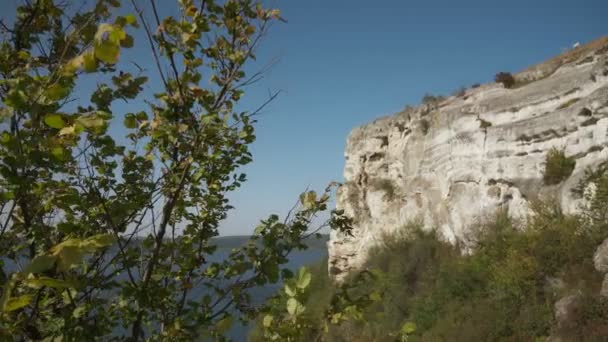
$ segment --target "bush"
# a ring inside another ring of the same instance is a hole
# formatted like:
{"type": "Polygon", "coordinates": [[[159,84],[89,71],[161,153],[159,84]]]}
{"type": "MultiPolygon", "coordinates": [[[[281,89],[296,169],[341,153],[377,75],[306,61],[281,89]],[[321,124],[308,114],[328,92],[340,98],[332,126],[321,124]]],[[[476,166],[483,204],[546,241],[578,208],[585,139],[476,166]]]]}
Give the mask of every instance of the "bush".
{"type": "Polygon", "coordinates": [[[512,88],[515,84],[515,79],[511,73],[507,72],[498,72],[500,73],[496,74],[494,80],[498,83],[502,83],[505,88],[512,88]]]}
{"type": "Polygon", "coordinates": [[[424,119],[423,119],[421,120],[420,121],[420,127],[421,131],[424,135],[428,134],[428,133],[430,129],[430,124],[428,120],[424,119]]]}
{"type": "MultiPolygon", "coordinates": [[[[393,341],[406,321],[413,323],[416,328],[407,341],[495,341],[499,340],[530,341],[556,336],[568,340],[598,340],[608,330],[608,301],[599,297],[598,293],[603,276],[594,270],[592,258],[597,245],[606,237],[606,230],[588,229],[594,226],[606,226],[606,218],[590,220],[585,219],[592,212],[584,208],[583,215],[571,216],[564,214],[557,202],[533,202],[534,214],[524,229],[511,221],[506,211],[500,211],[487,221],[472,227],[471,254],[462,255],[459,249],[444,241],[433,231],[423,231],[419,225],[410,225],[399,230],[403,235],[386,237],[383,244],[371,250],[364,269],[371,270],[377,276],[365,286],[370,291],[382,291],[381,298],[364,309],[362,323],[351,322],[338,326],[331,326],[321,341],[393,341]],[[556,322],[554,316],[554,303],[566,293],[581,292],[581,296],[568,314],[569,322],[556,322]],[[550,286],[548,279],[560,279],[565,285],[560,290],[550,286]]],[[[330,288],[323,287],[317,298],[323,299],[330,288]]],[[[608,197],[602,201],[605,208],[608,203],[608,197]]]]}
{"type": "Polygon", "coordinates": [[[492,126],[491,122],[488,121],[480,118],[478,119],[480,122],[480,128],[483,129],[487,129],[487,128],[492,126]]]}
{"type": "MultiPolygon", "coordinates": [[[[362,285],[361,291],[381,293],[375,300],[363,308],[359,320],[331,326],[323,333],[323,325],[310,330],[309,340],[326,341],[392,341],[399,337],[404,326],[415,327],[407,336],[407,341],[525,341],[546,340],[550,337],[567,341],[602,341],[608,331],[608,300],[599,295],[604,275],[594,270],[593,256],[597,247],[608,235],[608,162],[595,169],[589,170],[576,189],[576,195],[591,183],[595,184],[595,192],[586,195],[589,203],[578,215],[566,215],[557,201],[534,201],[531,206],[533,213],[524,227],[514,223],[505,210],[501,210],[488,220],[469,227],[472,236],[466,241],[472,253],[462,254],[458,248],[442,240],[436,232],[423,230],[420,225],[413,224],[399,229],[400,235],[384,236],[382,244],[370,250],[364,270],[375,275],[362,285]],[[554,310],[555,303],[565,296],[577,292],[577,298],[567,309],[567,321],[556,321],[554,310]],[[555,278],[562,285],[556,286],[555,278]]],[[[318,291],[310,296],[306,306],[311,308],[310,317],[317,317],[329,304],[335,286],[321,273],[317,285],[312,284],[318,291]]],[[[567,159],[560,150],[553,149],[549,154],[554,158],[567,159]]]]}
{"type": "Polygon", "coordinates": [[[388,179],[380,179],[377,178],[370,180],[369,185],[372,189],[382,191],[384,192],[384,199],[388,201],[393,200],[396,194],[396,185],[392,180],[388,179]]]}
{"type": "Polygon", "coordinates": [[[554,185],[560,183],[571,175],[575,167],[576,161],[572,158],[566,156],[564,151],[553,148],[548,153],[545,160],[545,167],[543,180],[546,185],[554,185]]]}
{"type": "Polygon", "coordinates": [[[423,96],[422,101],[423,104],[436,104],[446,99],[445,98],[445,97],[441,95],[433,95],[428,93],[423,96]]]}

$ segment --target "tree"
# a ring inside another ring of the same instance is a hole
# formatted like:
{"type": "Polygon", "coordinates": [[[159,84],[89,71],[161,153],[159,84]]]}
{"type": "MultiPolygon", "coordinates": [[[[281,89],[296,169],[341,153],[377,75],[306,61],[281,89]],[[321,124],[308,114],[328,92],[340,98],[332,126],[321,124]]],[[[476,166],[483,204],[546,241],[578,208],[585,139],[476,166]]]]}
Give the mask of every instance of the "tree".
{"type": "MultiPolygon", "coordinates": [[[[2,41],[0,47],[0,119],[0,280],[3,290],[0,302],[0,337],[39,340],[79,340],[115,336],[130,340],[193,340],[205,335],[220,339],[235,318],[250,319],[258,311],[251,304],[247,289],[289,278],[291,272],[281,267],[292,250],[306,247],[301,241],[311,234],[311,223],[318,213],[327,209],[330,188],[321,196],[307,191],[284,221],[272,215],[259,226],[251,242],[219,262],[208,261],[216,249],[211,238],[218,235],[218,226],[231,208],[226,197],[247,179],[238,169],[253,159],[248,147],[254,140],[255,112],[240,112],[235,107],[246,87],[260,78],[259,72],[247,77],[244,68],[272,21],[281,20],[280,12],[250,0],[205,1],[181,0],[176,3],[180,16],[162,18],[153,0],[144,3],[131,0],[133,14],[118,15],[120,0],[98,0],[91,6],[75,10],[59,0],[23,1],[12,24],[1,22],[2,41]],[[141,109],[142,91],[151,72],[120,58],[124,50],[133,46],[136,38],[142,36],[149,49],[160,86],[141,109]],[[127,101],[131,112],[125,114],[116,110],[116,101],[127,101]],[[206,288],[202,295],[193,294],[193,288],[206,288]],[[85,89],[96,81],[96,87],[88,95],[85,89]]],[[[329,219],[331,226],[348,234],[350,220],[335,210],[329,219]]]]}

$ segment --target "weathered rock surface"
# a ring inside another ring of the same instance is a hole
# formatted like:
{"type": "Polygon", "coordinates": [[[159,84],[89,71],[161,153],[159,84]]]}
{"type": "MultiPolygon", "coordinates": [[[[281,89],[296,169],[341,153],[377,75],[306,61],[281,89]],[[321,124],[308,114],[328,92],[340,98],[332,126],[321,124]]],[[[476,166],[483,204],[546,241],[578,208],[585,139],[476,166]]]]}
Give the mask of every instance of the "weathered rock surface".
{"type": "Polygon", "coordinates": [[[425,104],[373,122],[353,130],[348,138],[344,174],[346,181],[338,193],[337,206],[356,219],[354,237],[333,233],[329,243],[330,271],[339,280],[351,270],[359,268],[365,261],[369,249],[410,222],[418,220],[428,228],[437,228],[448,241],[464,241],[468,232],[469,225],[503,207],[514,218],[525,219],[529,211],[530,200],[541,193],[553,194],[559,199],[564,210],[570,212],[576,210],[580,200],[574,197],[570,190],[582,176],[586,168],[608,158],[608,38],[604,38],[533,67],[515,76],[519,83],[514,89],[505,89],[502,84],[493,83],[467,90],[463,97],[453,96],[437,103],[425,104]],[[576,158],[576,166],[571,176],[559,185],[547,187],[543,184],[545,154],[553,147],[565,149],[566,155],[576,158]]]}
{"type": "Polygon", "coordinates": [[[608,273],[608,239],[607,239],[603,241],[603,242],[596,250],[593,260],[594,262],[594,266],[597,271],[604,273],[608,273]]]}

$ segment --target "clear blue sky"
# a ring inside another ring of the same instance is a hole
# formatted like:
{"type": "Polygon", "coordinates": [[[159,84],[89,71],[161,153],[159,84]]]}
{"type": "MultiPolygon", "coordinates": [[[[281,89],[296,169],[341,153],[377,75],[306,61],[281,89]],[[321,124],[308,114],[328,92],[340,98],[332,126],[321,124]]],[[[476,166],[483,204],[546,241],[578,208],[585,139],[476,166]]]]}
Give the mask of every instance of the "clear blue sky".
{"type": "Polygon", "coordinates": [[[416,104],[426,92],[448,95],[459,86],[490,82],[497,71],[517,71],[556,55],[576,42],[586,42],[608,34],[608,0],[514,0],[504,1],[460,0],[353,0],[347,1],[310,0],[275,2],[289,22],[274,27],[261,50],[260,60],[279,58],[280,62],[267,76],[264,84],[250,91],[249,101],[266,94],[268,89],[285,91],[262,117],[258,125],[258,141],[253,145],[254,162],[248,169],[249,181],[233,199],[237,209],[223,227],[223,234],[242,234],[250,232],[256,221],[271,212],[283,213],[308,184],[319,189],[332,180],[342,180],[344,142],[351,129],[381,116],[397,112],[407,104],[416,104]]]}
{"type": "MultiPolygon", "coordinates": [[[[343,153],[346,138],[351,129],[381,116],[397,112],[407,104],[417,104],[424,93],[449,94],[459,86],[490,82],[497,71],[517,71],[558,54],[576,42],[584,43],[608,34],[608,0],[460,0],[307,0],[265,1],[281,10],[288,23],[274,25],[258,53],[259,66],[279,58],[279,63],[265,75],[264,80],[250,89],[242,107],[253,109],[266,99],[268,91],[283,90],[281,96],[267,108],[257,124],[257,140],[252,147],[254,163],[245,168],[249,181],[231,199],[236,208],[220,230],[223,235],[249,234],[260,219],[272,213],[284,214],[307,186],[320,190],[331,180],[342,181],[343,153]]],[[[136,37],[136,47],[120,58],[134,61],[153,71],[148,49],[138,47],[143,37],[136,37]]],[[[8,13],[13,13],[16,0],[0,0],[0,17],[7,18],[8,13]]],[[[170,0],[157,0],[163,15],[175,11],[170,0]]],[[[151,92],[158,80],[153,77],[145,92],[151,92]]],[[[115,110],[115,114],[128,109],[119,104],[115,110]]],[[[127,12],[132,12],[128,1],[124,1],[127,12]]]]}

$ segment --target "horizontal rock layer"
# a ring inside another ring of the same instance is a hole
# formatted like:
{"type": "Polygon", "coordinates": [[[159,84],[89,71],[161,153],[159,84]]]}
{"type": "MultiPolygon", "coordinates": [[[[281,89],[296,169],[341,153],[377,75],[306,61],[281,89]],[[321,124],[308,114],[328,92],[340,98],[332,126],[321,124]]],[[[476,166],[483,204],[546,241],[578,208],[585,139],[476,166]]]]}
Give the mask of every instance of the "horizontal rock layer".
{"type": "Polygon", "coordinates": [[[543,193],[556,195],[567,212],[575,211],[580,203],[570,190],[580,179],[588,167],[595,165],[608,158],[608,39],[604,38],[571,51],[516,75],[517,84],[511,90],[494,83],[469,89],[463,94],[405,110],[395,115],[383,118],[353,130],[349,136],[346,149],[345,182],[338,192],[337,207],[355,219],[354,237],[333,232],[329,242],[329,271],[340,281],[349,271],[359,269],[364,263],[370,248],[402,231],[409,222],[418,221],[428,228],[437,228],[445,239],[454,242],[465,241],[471,225],[502,207],[514,218],[524,220],[529,212],[530,200],[543,193]],[[566,155],[576,158],[576,166],[571,176],[560,185],[548,187],[543,184],[544,163],[547,152],[554,147],[565,150],[566,155]]]}

